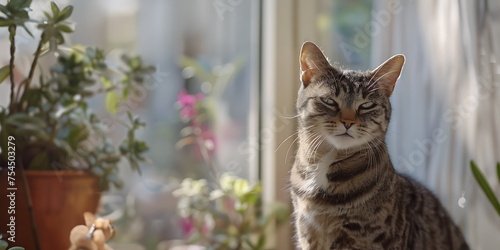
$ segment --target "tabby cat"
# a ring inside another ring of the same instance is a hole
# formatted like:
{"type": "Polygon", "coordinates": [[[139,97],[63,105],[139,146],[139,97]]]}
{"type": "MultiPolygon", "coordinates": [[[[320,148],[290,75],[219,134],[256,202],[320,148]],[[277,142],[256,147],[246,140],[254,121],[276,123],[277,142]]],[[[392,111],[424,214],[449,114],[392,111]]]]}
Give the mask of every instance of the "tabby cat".
{"type": "Polygon", "coordinates": [[[319,48],[310,41],[303,44],[300,56],[301,78],[302,84],[298,94],[297,107],[299,123],[299,147],[291,173],[291,189],[298,243],[303,250],[316,249],[320,250],[327,249],[469,249],[460,230],[454,223],[435,196],[422,185],[409,178],[396,173],[390,160],[384,140],[391,114],[389,99],[405,62],[404,55],[396,55],[389,59],[373,71],[362,72],[339,69],[331,66],[319,48]]]}

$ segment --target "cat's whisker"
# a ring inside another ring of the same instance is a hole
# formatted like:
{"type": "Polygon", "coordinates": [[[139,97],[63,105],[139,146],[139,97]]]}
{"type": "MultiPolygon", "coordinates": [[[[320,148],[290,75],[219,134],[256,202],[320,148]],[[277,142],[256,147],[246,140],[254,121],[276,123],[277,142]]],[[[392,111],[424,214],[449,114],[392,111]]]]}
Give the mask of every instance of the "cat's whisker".
{"type": "Polygon", "coordinates": [[[298,137],[294,139],[288,148],[285,158],[285,164],[287,163],[288,155],[289,152],[291,148],[294,144],[300,137],[298,137]]]}
{"type": "MultiPolygon", "coordinates": [[[[307,141],[311,138],[315,136],[318,132],[312,132],[309,130],[305,129],[303,130],[306,130],[306,135],[308,135],[309,136],[305,138],[305,141],[307,141]],[[310,133],[312,134],[309,134],[310,133]]],[[[300,134],[292,143],[289,147],[286,154],[285,161],[285,165],[286,163],[286,162],[288,158],[288,154],[291,148],[295,142],[296,141],[300,138],[300,134]]],[[[313,126],[315,125],[313,125],[308,127],[309,129],[313,126]]]]}
{"type": "Polygon", "coordinates": [[[317,145],[315,144],[318,139],[319,141],[319,137],[320,139],[322,135],[321,132],[317,132],[315,137],[311,142],[308,147],[306,153],[306,159],[310,159],[315,146],[317,145]]]}
{"type": "Polygon", "coordinates": [[[294,119],[300,117],[300,114],[298,114],[294,116],[280,116],[281,118],[288,119],[294,119]]]}
{"type": "Polygon", "coordinates": [[[376,72],[372,73],[372,75],[368,82],[369,83],[370,83],[372,79],[376,76],[381,69],[381,67],[377,68],[376,72]]]}
{"type": "Polygon", "coordinates": [[[311,61],[312,63],[315,67],[317,69],[321,72],[323,72],[320,67],[318,67],[314,61],[311,61]]]}
{"type": "MultiPolygon", "coordinates": [[[[375,82],[369,83],[369,85],[367,87],[368,90],[374,86],[375,86],[375,85],[377,82],[388,74],[393,73],[399,73],[399,71],[397,70],[392,70],[394,71],[390,71],[386,73],[385,73],[374,81],[375,82]]],[[[376,75],[378,74],[374,74],[374,76],[376,75]]]]}
{"type": "Polygon", "coordinates": [[[294,139],[288,148],[287,151],[285,158],[285,164],[287,163],[288,155],[290,150],[294,144],[300,137],[300,133],[307,133],[305,134],[311,133],[310,128],[311,130],[314,126],[315,125],[311,125],[298,131],[298,135],[297,138],[294,139]]]}
{"type": "Polygon", "coordinates": [[[382,89],[384,88],[379,87],[378,88],[374,88],[369,90],[367,93],[368,94],[369,94],[378,90],[382,89]]]}
{"type": "Polygon", "coordinates": [[[299,131],[296,132],[289,136],[281,142],[277,148],[276,147],[275,152],[277,152],[282,145],[289,139],[294,136],[299,134],[299,131]]]}
{"type": "Polygon", "coordinates": [[[310,128],[314,126],[315,125],[310,125],[310,126],[299,130],[286,138],[287,139],[284,139],[276,149],[275,152],[277,152],[282,145],[289,139],[294,136],[299,134],[300,133],[304,131],[306,131],[310,128]]]}
{"type": "Polygon", "coordinates": [[[307,151],[306,157],[308,160],[309,161],[312,157],[313,159],[313,164],[317,163],[315,161],[316,146],[317,148],[318,144],[318,143],[321,139],[322,135],[320,133],[314,140],[311,144],[311,147],[308,148],[308,153],[307,151]],[[314,155],[314,159],[313,157],[314,155]]]}
{"type": "Polygon", "coordinates": [[[314,153],[314,157],[313,162],[316,163],[316,159],[317,151],[323,142],[326,138],[325,136],[324,138],[322,134],[320,138],[322,138],[321,140],[317,142],[317,146],[315,148],[313,152],[314,153]]]}

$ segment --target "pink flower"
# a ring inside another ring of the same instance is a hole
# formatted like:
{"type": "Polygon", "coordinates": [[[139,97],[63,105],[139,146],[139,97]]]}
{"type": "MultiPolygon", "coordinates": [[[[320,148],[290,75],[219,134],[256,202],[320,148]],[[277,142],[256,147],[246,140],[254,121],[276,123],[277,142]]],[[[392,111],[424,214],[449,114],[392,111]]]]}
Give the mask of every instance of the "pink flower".
{"type": "Polygon", "coordinates": [[[180,114],[181,118],[194,118],[197,114],[197,109],[191,106],[185,106],[180,110],[180,114]]]}
{"type": "Polygon", "coordinates": [[[183,232],[186,237],[189,237],[192,232],[194,229],[195,227],[192,218],[186,217],[188,218],[182,218],[180,221],[180,225],[183,232]]]}
{"type": "Polygon", "coordinates": [[[183,89],[179,92],[178,96],[178,100],[179,104],[183,107],[189,106],[193,106],[197,103],[195,102],[202,100],[204,97],[204,95],[200,93],[196,95],[189,95],[185,89],[183,89]]]}
{"type": "Polygon", "coordinates": [[[196,117],[197,113],[197,108],[195,107],[196,103],[204,98],[203,94],[200,93],[196,95],[189,95],[185,89],[183,89],[179,92],[178,97],[178,103],[179,103],[181,107],[180,116],[183,118],[187,118],[192,119],[196,117]]]}
{"type": "MultiPolygon", "coordinates": [[[[194,219],[190,217],[185,217],[187,218],[181,218],[180,222],[180,226],[185,237],[188,238],[193,234],[196,228],[195,229],[195,224],[194,219]]],[[[206,236],[211,232],[211,230],[204,222],[201,228],[201,233],[206,236]]]]}

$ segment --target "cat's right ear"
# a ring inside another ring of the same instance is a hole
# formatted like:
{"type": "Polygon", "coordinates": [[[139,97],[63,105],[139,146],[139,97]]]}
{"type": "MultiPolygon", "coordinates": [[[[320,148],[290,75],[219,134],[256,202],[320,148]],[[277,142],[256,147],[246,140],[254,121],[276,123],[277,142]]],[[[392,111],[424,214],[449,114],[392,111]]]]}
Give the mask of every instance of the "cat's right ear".
{"type": "Polygon", "coordinates": [[[374,70],[372,72],[372,76],[370,80],[377,84],[380,88],[384,90],[387,97],[390,97],[393,91],[395,84],[399,77],[401,73],[403,67],[405,63],[405,57],[401,54],[397,54],[387,60],[374,70]]]}
{"type": "Polygon", "coordinates": [[[314,43],[310,42],[305,42],[302,46],[300,56],[300,61],[301,81],[304,86],[304,88],[308,86],[311,82],[314,76],[318,75],[325,71],[331,67],[328,61],[322,52],[314,43]]]}

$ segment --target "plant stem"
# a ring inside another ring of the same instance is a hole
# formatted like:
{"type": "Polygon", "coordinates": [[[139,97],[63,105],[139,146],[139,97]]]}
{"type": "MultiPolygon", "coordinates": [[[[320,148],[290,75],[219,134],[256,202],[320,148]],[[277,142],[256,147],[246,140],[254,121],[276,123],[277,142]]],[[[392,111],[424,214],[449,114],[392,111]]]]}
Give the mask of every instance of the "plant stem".
{"type": "Polygon", "coordinates": [[[27,89],[28,90],[32,81],[36,67],[38,64],[38,60],[41,53],[43,44],[44,44],[44,40],[43,37],[42,37],[38,45],[29,73],[28,77],[18,86],[18,90],[16,95],[16,99],[18,99],[21,92],[21,89],[22,85],[25,85],[22,95],[20,100],[24,100],[23,99],[27,89]]]}
{"type": "Polygon", "coordinates": [[[23,185],[25,190],[26,199],[28,204],[28,210],[30,218],[31,226],[33,235],[35,242],[35,248],[36,250],[40,250],[41,249],[37,229],[33,208],[30,190],[29,189],[29,185],[26,176],[24,172],[24,168],[22,160],[22,158],[19,158],[20,168],[21,176],[23,181],[23,185]]]}
{"type": "Polygon", "coordinates": [[[11,115],[15,110],[15,91],[14,93],[15,87],[14,76],[14,72],[15,64],[14,66],[15,56],[15,50],[16,52],[15,42],[16,26],[14,25],[10,25],[9,28],[9,37],[11,45],[10,48],[10,56],[9,71],[11,85],[10,106],[10,111],[11,115]]]}
{"type": "Polygon", "coordinates": [[[221,187],[218,176],[212,161],[211,160],[209,155],[208,150],[205,146],[204,141],[201,135],[197,135],[197,140],[200,150],[202,156],[208,166],[212,176],[215,182],[218,187],[221,187]]]}

